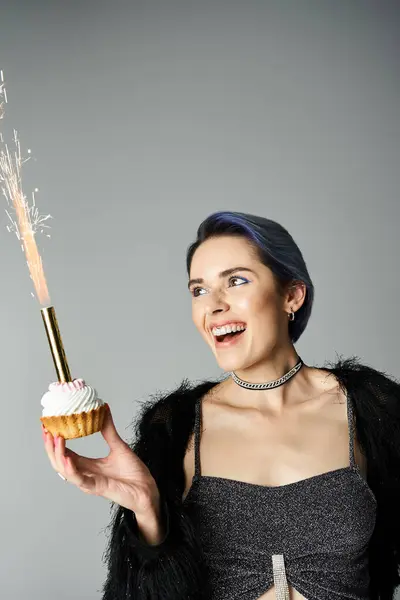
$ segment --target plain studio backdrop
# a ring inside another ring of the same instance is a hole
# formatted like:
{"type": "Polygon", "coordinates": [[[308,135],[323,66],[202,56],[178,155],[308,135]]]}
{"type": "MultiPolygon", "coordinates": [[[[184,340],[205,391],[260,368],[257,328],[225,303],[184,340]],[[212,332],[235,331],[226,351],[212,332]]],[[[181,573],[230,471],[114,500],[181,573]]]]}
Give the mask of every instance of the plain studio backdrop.
{"type": "MultiPolygon", "coordinates": [[[[201,220],[218,209],[247,211],[277,220],[291,232],[303,252],[316,288],[315,308],[308,327],[297,347],[305,362],[321,366],[338,355],[356,355],[368,363],[399,377],[400,151],[399,39],[400,13],[396,2],[332,1],[191,1],[2,1],[0,13],[0,65],[7,81],[8,101],[5,125],[18,128],[23,148],[31,148],[33,159],[23,167],[25,193],[38,186],[37,201],[42,213],[53,215],[51,237],[39,236],[47,278],[73,376],[86,378],[111,405],[118,429],[126,440],[140,400],[159,390],[170,390],[185,377],[195,380],[221,375],[212,356],[191,323],[189,294],[186,288],[185,252],[201,220]]],[[[0,597],[5,600],[98,599],[105,572],[102,562],[110,506],[104,499],[87,496],[59,479],[48,463],[42,444],[40,425],[40,399],[55,375],[37,302],[31,297],[31,283],[18,240],[6,231],[7,217],[0,212],[0,251],[1,259],[0,352],[2,375],[0,597]]],[[[107,452],[100,434],[69,444],[75,450],[93,456],[107,452]]]]}

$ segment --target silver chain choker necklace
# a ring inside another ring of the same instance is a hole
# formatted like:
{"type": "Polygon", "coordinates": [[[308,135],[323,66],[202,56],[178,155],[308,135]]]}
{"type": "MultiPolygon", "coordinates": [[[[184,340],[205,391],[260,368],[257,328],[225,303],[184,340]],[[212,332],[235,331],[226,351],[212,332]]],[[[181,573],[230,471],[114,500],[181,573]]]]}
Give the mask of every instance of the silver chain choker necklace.
{"type": "Polygon", "coordinates": [[[288,372],[278,379],[274,381],[263,383],[253,383],[247,382],[241,379],[233,372],[231,372],[232,377],[235,383],[242,387],[247,389],[258,390],[265,390],[279,387],[285,383],[290,379],[300,370],[304,363],[300,357],[299,362],[288,372]]]}

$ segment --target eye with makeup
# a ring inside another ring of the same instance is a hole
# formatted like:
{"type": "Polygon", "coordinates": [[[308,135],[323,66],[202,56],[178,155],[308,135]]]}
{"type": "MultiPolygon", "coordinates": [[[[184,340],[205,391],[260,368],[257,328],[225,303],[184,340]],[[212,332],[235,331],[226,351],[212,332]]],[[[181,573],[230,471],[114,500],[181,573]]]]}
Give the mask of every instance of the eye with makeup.
{"type": "Polygon", "coordinates": [[[230,283],[229,287],[237,287],[250,282],[248,279],[242,276],[234,275],[229,278],[229,283],[230,283]],[[232,282],[234,280],[241,280],[237,285],[233,285],[232,282]]]}
{"type": "MultiPolygon", "coordinates": [[[[242,276],[234,275],[233,275],[229,277],[228,282],[228,287],[238,287],[242,285],[250,282],[248,279],[242,276]],[[239,283],[234,283],[236,281],[239,283]]],[[[193,297],[198,297],[202,295],[204,295],[204,293],[200,293],[206,289],[203,287],[195,286],[197,287],[194,287],[190,290],[193,297]]]]}

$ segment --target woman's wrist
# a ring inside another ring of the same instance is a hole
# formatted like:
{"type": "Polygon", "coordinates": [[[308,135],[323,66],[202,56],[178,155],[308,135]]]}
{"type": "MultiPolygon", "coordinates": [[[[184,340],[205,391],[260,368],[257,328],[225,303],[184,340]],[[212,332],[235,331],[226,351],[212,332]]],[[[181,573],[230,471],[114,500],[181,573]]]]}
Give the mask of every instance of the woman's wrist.
{"type": "Polygon", "coordinates": [[[165,538],[166,532],[166,527],[161,514],[160,506],[157,508],[141,513],[134,512],[138,530],[139,536],[141,540],[150,545],[158,545],[162,543],[165,538]]]}
{"type": "Polygon", "coordinates": [[[142,503],[140,508],[138,507],[133,511],[134,513],[139,532],[140,539],[150,545],[159,545],[164,539],[166,534],[165,511],[162,506],[159,492],[155,481],[146,494],[147,501],[142,503]]]}

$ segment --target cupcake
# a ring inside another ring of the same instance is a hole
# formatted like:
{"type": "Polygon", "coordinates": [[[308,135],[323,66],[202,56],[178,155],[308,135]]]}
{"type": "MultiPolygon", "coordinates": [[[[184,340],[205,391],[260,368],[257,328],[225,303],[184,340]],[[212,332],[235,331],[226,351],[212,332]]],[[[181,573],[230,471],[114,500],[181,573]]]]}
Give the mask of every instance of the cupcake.
{"type": "Polygon", "coordinates": [[[54,436],[59,436],[65,439],[70,439],[88,436],[101,430],[108,405],[97,397],[97,391],[92,387],[87,385],[83,379],[76,379],[70,382],[62,383],[58,382],[50,384],[49,389],[42,398],[41,403],[43,407],[41,421],[45,428],[54,436]]]}

